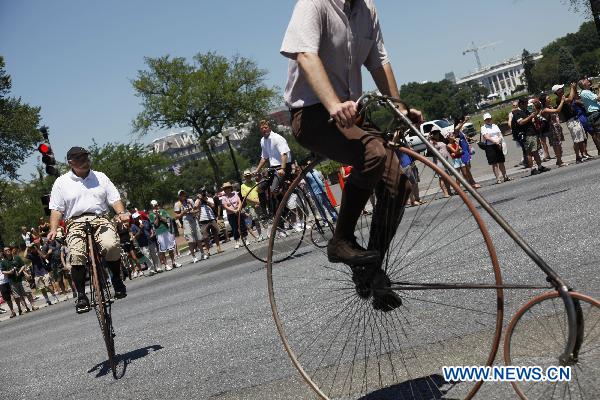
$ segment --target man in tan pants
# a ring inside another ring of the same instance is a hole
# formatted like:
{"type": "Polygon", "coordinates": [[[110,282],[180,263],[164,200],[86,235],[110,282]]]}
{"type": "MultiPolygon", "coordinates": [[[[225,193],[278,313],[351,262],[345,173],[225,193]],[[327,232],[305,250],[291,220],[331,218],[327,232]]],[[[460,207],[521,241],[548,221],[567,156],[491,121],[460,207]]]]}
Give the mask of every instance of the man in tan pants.
{"type": "Polygon", "coordinates": [[[72,267],[71,272],[78,294],[76,305],[76,312],[80,313],[90,311],[89,301],[85,293],[85,282],[87,255],[86,246],[85,222],[89,221],[94,230],[94,236],[108,267],[111,271],[113,288],[117,299],[126,297],[126,288],[120,277],[120,253],[119,240],[114,226],[107,215],[109,204],[123,221],[128,221],[131,217],[125,209],[118,192],[114,185],[105,174],[91,170],[91,163],[88,151],[80,147],[72,147],[67,154],[67,160],[71,170],[57,179],[52,188],[49,207],[51,210],[49,240],[53,240],[56,236],[59,222],[63,218],[67,221],[67,232],[66,241],[69,251],[69,261],[72,267]]]}

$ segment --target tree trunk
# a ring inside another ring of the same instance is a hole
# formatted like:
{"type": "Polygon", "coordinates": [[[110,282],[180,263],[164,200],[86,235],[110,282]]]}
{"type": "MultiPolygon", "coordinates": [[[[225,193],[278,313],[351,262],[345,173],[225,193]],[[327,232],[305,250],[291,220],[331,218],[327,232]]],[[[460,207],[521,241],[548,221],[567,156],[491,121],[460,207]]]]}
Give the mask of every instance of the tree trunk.
{"type": "Polygon", "coordinates": [[[600,0],[590,0],[590,5],[594,22],[597,30],[598,35],[600,38],[600,0]]]}
{"type": "Polygon", "coordinates": [[[198,139],[201,144],[203,151],[206,155],[213,172],[217,186],[219,187],[222,183],[221,179],[222,175],[218,166],[214,158],[206,140],[198,138],[198,139]]]}

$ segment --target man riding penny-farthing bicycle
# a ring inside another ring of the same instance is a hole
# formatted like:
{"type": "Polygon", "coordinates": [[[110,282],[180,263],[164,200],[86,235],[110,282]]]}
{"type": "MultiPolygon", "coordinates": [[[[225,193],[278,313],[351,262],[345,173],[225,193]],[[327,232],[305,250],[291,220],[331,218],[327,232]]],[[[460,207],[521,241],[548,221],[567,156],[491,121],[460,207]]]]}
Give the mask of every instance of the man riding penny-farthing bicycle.
{"type": "Polygon", "coordinates": [[[90,302],[85,292],[85,284],[88,261],[88,248],[86,228],[86,223],[92,225],[94,240],[99,247],[101,255],[112,276],[112,283],[117,299],[126,297],[126,288],[121,278],[120,269],[120,250],[119,239],[114,225],[107,216],[110,205],[121,221],[129,221],[130,213],[126,211],[116,187],[104,173],[92,170],[88,151],[80,147],[72,147],[67,154],[67,160],[71,170],[56,179],[52,189],[49,206],[51,210],[49,240],[55,239],[60,220],[65,219],[67,226],[66,245],[68,246],[72,268],[72,277],[75,284],[78,296],[75,305],[77,313],[83,313],[90,310],[90,302]]]}

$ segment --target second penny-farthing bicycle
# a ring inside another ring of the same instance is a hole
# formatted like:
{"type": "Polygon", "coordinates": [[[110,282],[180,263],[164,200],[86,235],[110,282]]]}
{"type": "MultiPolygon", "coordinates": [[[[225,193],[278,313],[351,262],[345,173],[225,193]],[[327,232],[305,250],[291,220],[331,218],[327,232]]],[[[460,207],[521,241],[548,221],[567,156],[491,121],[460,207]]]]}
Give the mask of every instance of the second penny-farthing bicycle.
{"type": "Polygon", "coordinates": [[[107,351],[108,363],[114,378],[118,378],[117,371],[117,361],[115,353],[114,339],[115,335],[113,327],[111,312],[112,303],[114,301],[108,286],[108,272],[104,265],[104,260],[101,254],[99,246],[95,238],[95,229],[89,221],[85,221],[85,226],[87,253],[87,268],[90,279],[90,304],[94,309],[96,314],[107,351]]]}
{"type": "MultiPolygon", "coordinates": [[[[355,231],[358,244],[365,248],[379,250],[383,257],[380,265],[352,266],[329,263],[325,248],[301,246],[293,259],[274,262],[272,252],[267,257],[268,290],[274,320],[286,351],[303,378],[320,398],[410,399],[471,398],[481,389],[483,381],[447,380],[442,375],[442,366],[492,366],[500,346],[504,322],[504,302],[506,292],[525,303],[512,318],[505,333],[504,360],[507,365],[530,366],[571,366],[571,382],[517,382],[512,384],[519,397],[534,399],[566,398],[593,399],[600,393],[600,304],[597,300],[574,291],[499,214],[485,199],[466,182],[394,105],[394,99],[368,94],[359,99],[361,117],[379,130],[386,143],[404,163],[406,173],[399,178],[400,194],[391,194],[381,185],[375,188],[375,202],[360,219],[355,231]],[[438,159],[437,164],[410,149],[402,133],[409,129],[421,139],[438,159]],[[520,276],[509,283],[503,282],[499,261],[501,255],[520,276]],[[426,205],[404,209],[409,194],[418,185],[426,205]],[[443,195],[441,184],[450,189],[451,196],[443,195]],[[544,273],[542,279],[535,273],[534,264],[544,273]],[[519,247],[523,258],[515,258],[519,247]]],[[[286,201],[310,170],[320,165],[316,159],[291,184],[282,201],[286,201]]],[[[508,388],[509,393],[498,398],[515,397],[508,385],[495,383],[482,387],[494,393],[508,388]]],[[[284,211],[280,206],[275,215],[274,227],[284,211]]],[[[274,246],[273,229],[269,245],[274,246]]]]}

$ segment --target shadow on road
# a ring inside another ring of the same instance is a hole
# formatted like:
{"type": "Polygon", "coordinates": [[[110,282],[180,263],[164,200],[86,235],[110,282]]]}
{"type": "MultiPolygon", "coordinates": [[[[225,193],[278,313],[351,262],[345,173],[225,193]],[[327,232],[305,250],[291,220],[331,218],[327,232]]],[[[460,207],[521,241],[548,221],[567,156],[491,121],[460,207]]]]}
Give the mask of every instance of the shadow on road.
{"type": "Polygon", "coordinates": [[[408,381],[372,392],[360,398],[359,400],[391,400],[404,399],[409,400],[413,399],[428,400],[442,399],[449,389],[451,388],[441,375],[436,374],[408,381]],[[446,390],[442,386],[448,386],[446,390]]]}
{"type": "MultiPolygon", "coordinates": [[[[152,351],[154,352],[163,349],[163,346],[159,345],[153,345],[142,348],[123,354],[116,354],[117,369],[122,371],[114,378],[118,379],[123,377],[126,371],[128,364],[135,360],[145,357],[152,351]]],[[[87,372],[92,373],[96,372],[95,378],[103,377],[108,374],[112,373],[108,360],[96,365],[87,372]]]]}

